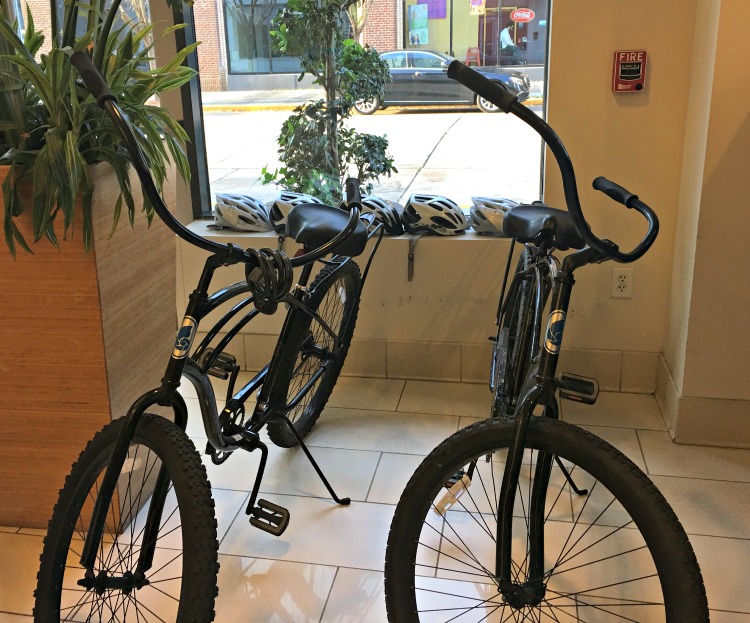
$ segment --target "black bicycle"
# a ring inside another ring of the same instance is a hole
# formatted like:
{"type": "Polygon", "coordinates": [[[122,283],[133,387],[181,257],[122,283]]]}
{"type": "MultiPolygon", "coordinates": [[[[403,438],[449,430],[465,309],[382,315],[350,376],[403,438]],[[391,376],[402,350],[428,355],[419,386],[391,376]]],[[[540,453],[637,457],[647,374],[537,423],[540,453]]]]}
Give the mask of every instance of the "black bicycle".
{"type": "Polygon", "coordinates": [[[644,473],[620,452],[593,434],[559,420],[558,397],[593,403],[599,391],[595,380],[566,374],[555,376],[575,271],[584,265],[611,260],[630,263],[648,251],[658,233],[658,220],[651,209],[628,190],[599,177],[593,187],[646,218],[648,232],[632,252],[623,252],[612,242],[594,236],[581,211],[572,164],[560,139],[540,117],[465,65],[454,60],[448,74],[534,128],[552,150],[562,175],[568,212],[537,204],[514,207],[504,219],[504,233],[525,245],[505,297],[508,269],[503,287],[492,367],[493,417],[458,432],[436,447],[412,476],[399,501],[391,527],[385,563],[386,601],[390,623],[508,621],[666,621],[670,623],[704,623],[710,619],[701,573],[688,538],[670,506],[644,473]],[[553,252],[572,249],[560,263],[553,252]]]}
{"type": "Polygon", "coordinates": [[[161,386],[142,395],[123,417],[105,426],[88,444],[71,469],[53,512],[40,561],[34,612],[35,621],[132,621],[205,622],[213,620],[218,571],[216,522],[210,487],[202,461],[186,433],[187,405],[177,390],[183,376],[195,387],[208,442],[205,450],[215,464],[223,463],[235,450],[261,451],[260,465],[246,510],[253,526],[279,536],[290,521],[288,510],[258,496],[269,450],[258,435],[265,426],[272,442],[284,447],[300,445],[337,504],[349,504],[349,498],[338,498],[303,442],[329,398],[345,359],[355,325],[362,287],[381,237],[375,241],[363,274],[351,258],[364,252],[368,240],[383,230],[369,226],[359,216],[359,189],[355,179],[346,182],[349,211],[317,204],[298,205],[288,216],[287,235],[302,245],[301,255],[290,258],[276,249],[242,249],[213,242],[190,231],[173,218],[156,189],[130,124],[86,54],[77,51],[72,58],[87,87],[118,128],[148,198],[160,218],[175,234],[209,253],[196,289],[192,292],[161,386]],[[260,313],[274,314],[281,303],[288,311],[270,362],[244,386],[235,388],[239,367],[227,348],[236,334],[260,313]],[[211,294],[209,287],[216,270],[236,264],[245,265],[246,279],[211,294]],[[194,341],[200,321],[220,306],[233,304],[196,347],[194,341]],[[219,414],[210,376],[229,380],[225,407],[219,414]],[[171,408],[175,421],[146,412],[159,406],[171,408]],[[245,401],[257,394],[256,405],[246,412],[245,401]],[[316,261],[324,266],[310,282],[316,261]],[[302,267],[295,284],[293,268],[302,267]]]}

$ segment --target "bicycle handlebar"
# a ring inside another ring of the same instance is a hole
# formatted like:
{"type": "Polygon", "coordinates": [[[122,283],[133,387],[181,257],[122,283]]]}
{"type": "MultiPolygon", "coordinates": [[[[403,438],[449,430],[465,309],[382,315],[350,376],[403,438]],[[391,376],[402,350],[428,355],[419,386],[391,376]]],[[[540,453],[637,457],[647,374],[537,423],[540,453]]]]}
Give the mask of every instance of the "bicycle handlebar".
{"type": "Polygon", "coordinates": [[[517,97],[458,60],[453,60],[448,68],[448,75],[507,113],[513,114],[535,130],[549,147],[556,159],[563,181],[563,188],[567,207],[579,233],[586,244],[607,257],[619,262],[626,263],[634,261],[643,255],[652,245],[658,233],[659,225],[657,216],[650,207],[624,188],[602,177],[594,179],[594,188],[603,192],[616,201],[639,212],[648,222],[648,231],[639,244],[629,252],[620,251],[618,245],[609,240],[601,239],[594,235],[583,214],[578,194],[574,171],[571,160],[560,138],[544,120],[517,101],[517,97]]]}
{"type": "MultiPolygon", "coordinates": [[[[191,231],[176,219],[170,212],[157,188],[142,152],[125,114],[117,104],[117,99],[110,91],[107,84],[87,54],[78,50],[71,55],[70,61],[79,73],[86,87],[96,99],[98,104],[109,116],[115,125],[131,157],[144,191],[158,216],[174,233],[187,242],[209,252],[220,256],[230,263],[240,262],[256,267],[258,263],[256,256],[231,244],[224,245],[210,240],[191,231]]],[[[347,224],[342,231],[325,244],[307,253],[290,259],[292,267],[309,264],[334,251],[354,232],[359,218],[359,203],[352,206],[347,224]]]]}

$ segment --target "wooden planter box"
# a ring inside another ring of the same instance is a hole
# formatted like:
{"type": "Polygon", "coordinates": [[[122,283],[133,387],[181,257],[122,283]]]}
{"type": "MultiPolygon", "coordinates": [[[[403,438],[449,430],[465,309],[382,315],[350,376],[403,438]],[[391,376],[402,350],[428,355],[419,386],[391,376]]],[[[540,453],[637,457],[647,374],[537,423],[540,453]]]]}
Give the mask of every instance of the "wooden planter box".
{"type": "MultiPolygon", "coordinates": [[[[167,364],[176,325],[175,293],[176,275],[175,237],[156,217],[150,229],[143,214],[137,214],[133,230],[124,212],[114,236],[108,239],[116,193],[116,176],[106,164],[95,166],[94,247],[88,254],[83,251],[80,206],[74,233],[57,251],[45,240],[33,246],[33,256],[20,249],[14,261],[3,241],[0,245],[0,435],[0,525],[45,528],[60,489],[73,461],[96,431],[113,418],[124,415],[132,402],[147,390],[158,386],[167,364]]],[[[167,204],[174,207],[174,175],[170,176],[167,204]]],[[[32,239],[30,221],[20,225],[28,242],[32,239]]],[[[133,174],[132,188],[139,206],[140,185],[133,174]]]]}

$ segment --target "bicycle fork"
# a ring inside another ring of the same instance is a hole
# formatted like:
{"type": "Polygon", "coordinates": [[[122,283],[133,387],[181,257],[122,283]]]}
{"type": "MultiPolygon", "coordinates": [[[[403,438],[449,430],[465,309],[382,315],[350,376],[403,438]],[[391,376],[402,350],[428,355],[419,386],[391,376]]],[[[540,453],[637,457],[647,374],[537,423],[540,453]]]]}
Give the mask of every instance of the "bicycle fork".
{"type": "MultiPolygon", "coordinates": [[[[578,261],[570,263],[567,257],[563,269],[555,276],[551,303],[545,335],[540,351],[539,365],[535,384],[529,388],[517,407],[512,436],[509,446],[498,503],[495,569],[495,579],[506,602],[515,609],[538,605],[544,599],[546,586],[544,580],[544,532],[545,506],[553,461],[555,461],[573,490],[580,495],[587,492],[577,487],[559,458],[548,452],[538,452],[529,506],[527,560],[528,564],[526,577],[514,582],[512,563],[513,510],[526,443],[528,428],[535,406],[539,404],[550,405],[555,401],[555,373],[570,296],[574,282],[572,275],[578,261]]],[[[557,418],[557,409],[548,407],[545,411],[546,415],[557,418]]]]}

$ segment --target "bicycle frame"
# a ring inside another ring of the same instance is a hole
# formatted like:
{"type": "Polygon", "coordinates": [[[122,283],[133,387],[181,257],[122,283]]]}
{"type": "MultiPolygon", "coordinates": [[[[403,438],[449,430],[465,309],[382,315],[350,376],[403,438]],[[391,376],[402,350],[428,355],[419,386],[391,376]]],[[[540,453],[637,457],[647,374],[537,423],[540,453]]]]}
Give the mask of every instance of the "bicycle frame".
{"type": "MultiPolygon", "coordinates": [[[[540,404],[547,406],[555,401],[557,363],[564,332],[564,328],[574,281],[573,274],[576,269],[584,265],[606,259],[606,255],[594,249],[588,247],[569,255],[564,259],[561,269],[554,274],[550,308],[547,320],[544,343],[540,349],[538,365],[532,367],[530,376],[534,383],[523,395],[516,409],[513,435],[510,443],[500,492],[497,521],[498,531],[496,547],[495,573],[500,589],[504,592],[512,593],[518,590],[512,581],[511,557],[512,529],[512,516],[515,497],[514,493],[518,484],[529,422],[535,407],[540,404]]],[[[530,539],[529,565],[531,582],[539,582],[539,589],[543,580],[544,531],[544,506],[554,455],[539,452],[530,502],[530,539]]],[[[541,313],[538,292],[535,298],[535,313],[541,313]]],[[[531,267],[538,267],[539,259],[531,267]]]]}

